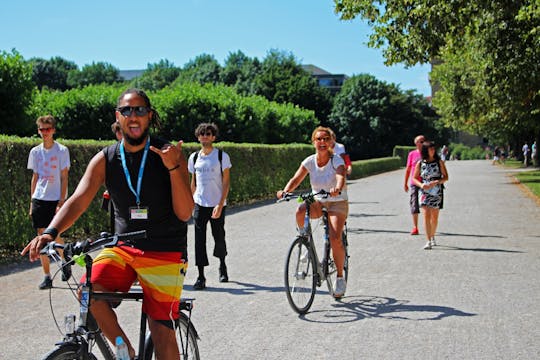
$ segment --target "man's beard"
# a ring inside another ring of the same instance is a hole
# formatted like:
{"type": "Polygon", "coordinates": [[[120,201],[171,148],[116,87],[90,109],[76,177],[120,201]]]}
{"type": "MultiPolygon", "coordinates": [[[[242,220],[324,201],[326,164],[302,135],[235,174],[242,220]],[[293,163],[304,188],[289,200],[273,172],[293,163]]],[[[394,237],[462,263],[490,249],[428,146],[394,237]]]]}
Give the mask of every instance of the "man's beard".
{"type": "Polygon", "coordinates": [[[140,145],[145,141],[148,136],[149,130],[147,127],[139,138],[134,138],[124,133],[123,136],[125,140],[129,145],[136,146],[140,145]]]}

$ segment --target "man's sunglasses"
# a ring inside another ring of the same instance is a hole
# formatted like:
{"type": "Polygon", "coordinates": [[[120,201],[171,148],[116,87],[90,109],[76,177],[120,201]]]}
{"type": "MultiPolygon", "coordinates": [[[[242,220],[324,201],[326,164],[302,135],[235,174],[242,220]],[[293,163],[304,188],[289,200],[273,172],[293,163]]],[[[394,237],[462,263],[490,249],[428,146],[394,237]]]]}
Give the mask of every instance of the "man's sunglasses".
{"type": "Polygon", "coordinates": [[[129,106],[125,106],[123,107],[119,107],[116,109],[121,115],[125,117],[130,116],[133,112],[134,111],[136,116],[144,116],[148,114],[149,110],[149,108],[144,106],[133,106],[135,107],[129,106]]]}
{"type": "Polygon", "coordinates": [[[49,127],[47,128],[39,128],[37,129],[41,132],[49,132],[53,130],[53,127],[49,127]]]}

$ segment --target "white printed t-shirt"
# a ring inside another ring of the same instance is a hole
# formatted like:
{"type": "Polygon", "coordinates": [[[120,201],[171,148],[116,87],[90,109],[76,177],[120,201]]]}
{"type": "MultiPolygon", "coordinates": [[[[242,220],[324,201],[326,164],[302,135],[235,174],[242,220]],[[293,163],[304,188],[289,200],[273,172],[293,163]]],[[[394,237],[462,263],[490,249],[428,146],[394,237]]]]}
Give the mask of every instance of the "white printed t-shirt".
{"type": "MultiPolygon", "coordinates": [[[[318,167],[316,159],[316,153],[307,157],[302,163],[302,164],[309,172],[311,188],[314,193],[318,192],[322,190],[328,191],[337,185],[336,170],[340,165],[345,165],[343,158],[340,156],[334,155],[324,167],[318,167]]],[[[346,185],[345,183],[340,195],[334,197],[328,196],[327,198],[319,199],[321,202],[332,201],[339,201],[348,200],[346,185]]]]}
{"type": "MultiPolygon", "coordinates": [[[[195,153],[191,154],[188,160],[188,171],[196,177],[196,189],[193,195],[194,201],[197,204],[204,207],[214,207],[218,205],[221,199],[223,187],[222,175],[218,155],[219,149],[213,148],[212,152],[206,156],[199,150],[196,164],[193,163],[195,153]]],[[[232,167],[229,155],[225,152],[222,152],[222,169],[228,169],[232,167]]]]}
{"type": "Polygon", "coordinates": [[[38,174],[38,180],[32,198],[47,201],[58,201],[61,197],[61,171],[70,167],[70,158],[68,148],[60,144],[55,141],[53,145],[50,149],[45,149],[41,144],[32,148],[29,154],[27,168],[38,174]]]}

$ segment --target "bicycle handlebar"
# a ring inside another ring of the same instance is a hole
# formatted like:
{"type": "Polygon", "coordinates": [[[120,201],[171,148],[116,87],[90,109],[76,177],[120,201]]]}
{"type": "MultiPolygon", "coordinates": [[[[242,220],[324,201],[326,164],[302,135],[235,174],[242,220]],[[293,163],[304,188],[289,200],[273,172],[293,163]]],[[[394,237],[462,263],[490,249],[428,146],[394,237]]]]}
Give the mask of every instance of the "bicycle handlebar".
{"type": "Polygon", "coordinates": [[[320,195],[324,198],[330,197],[330,193],[325,190],[320,190],[319,192],[315,193],[311,192],[307,192],[298,194],[284,192],[282,196],[282,198],[277,200],[277,204],[283,201],[288,201],[292,199],[298,199],[301,201],[305,201],[311,203],[315,200],[315,196],[320,195]]]}
{"type": "Polygon", "coordinates": [[[133,241],[146,239],[147,235],[146,230],[132,232],[112,235],[112,234],[104,232],[101,233],[99,238],[95,240],[89,239],[75,243],[63,244],[52,242],[48,243],[39,253],[48,255],[52,253],[56,253],[57,249],[64,249],[64,256],[67,260],[71,258],[75,255],[77,255],[90,252],[100,248],[117,246],[120,241],[123,241],[126,246],[133,246],[133,241]]]}

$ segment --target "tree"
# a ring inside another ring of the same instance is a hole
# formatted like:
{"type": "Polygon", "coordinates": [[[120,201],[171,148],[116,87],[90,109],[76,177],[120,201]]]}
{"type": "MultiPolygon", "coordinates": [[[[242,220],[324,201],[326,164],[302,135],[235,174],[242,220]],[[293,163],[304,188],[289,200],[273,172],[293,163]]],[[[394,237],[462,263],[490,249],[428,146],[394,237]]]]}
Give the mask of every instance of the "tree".
{"type": "Polygon", "coordinates": [[[261,64],[261,70],[254,79],[255,91],[256,95],[261,95],[270,100],[282,103],[291,103],[306,109],[315,111],[317,118],[324,123],[330,111],[332,103],[330,93],[324,88],[320,87],[315,79],[301,67],[292,54],[276,50],[271,50],[261,64]]]}
{"type": "Polygon", "coordinates": [[[0,52],[0,118],[0,134],[27,135],[31,130],[32,120],[27,117],[25,112],[31,103],[35,85],[32,79],[32,66],[22,58],[22,57],[14,48],[11,53],[4,51],[0,52]]]}
{"type": "Polygon", "coordinates": [[[534,134],[540,139],[540,8],[538,0],[504,1],[480,0],[476,1],[456,0],[383,0],[373,3],[367,0],[334,0],[336,12],[344,19],[352,19],[358,16],[367,20],[373,29],[368,46],[382,48],[386,64],[403,63],[408,66],[420,63],[434,62],[438,64],[432,74],[432,81],[438,88],[433,101],[445,122],[456,129],[472,131],[478,134],[487,134],[498,139],[522,137],[526,134],[534,134]]]}
{"type": "Polygon", "coordinates": [[[119,70],[110,64],[105,62],[92,62],[92,64],[83,66],[82,71],[74,70],[69,71],[67,82],[69,86],[73,88],[91,85],[106,84],[112,84],[123,81],[122,80],[119,74],[119,70]]]}
{"type": "Polygon", "coordinates": [[[250,58],[240,51],[235,52],[237,53],[230,53],[225,61],[225,64],[220,74],[220,81],[226,85],[234,87],[239,94],[248,95],[255,94],[255,88],[253,80],[257,74],[261,71],[261,66],[260,61],[256,58],[250,58]]]}
{"type": "Polygon", "coordinates": [[[181,70],[172,63],[167,60],[160,60],[160,63],[148,64],[147,68],[140,77],[133,79],[130,86],[140,88],[149,91],[155,91],[161,89],[170,84],[177,78],[181,70]]]}
{"type": "Polygon", "coordinates": [[[200,84],[204,84],[208,83],[213,84],[218,84],[220,81],[221,66],[220,65],[213,55],[201,54],[194,59],[186,63],[175,82],[179,83],[196,82],[200,84]]]}
{"type": "Polygon", "coordinates": [[[436,115],[422,96],[414,93],[413,91],[401,92],[398,86],[381,81],[369,74],[360,74],[346,80],[341,90],[337,95],[328,122],[335,131],[338,138],[345,146],[353,159],[362,159],[389,156],[395,145],[409,144],[414,137],[421,133],[432,139],[437,140],[442,139],[436,127],[436,115]]]}
{"type": "Polygon", "coordinates": [[[74,62],[66,60],[60,57],[54,57],[49,60],[47,60],[40,58],[33,58],[28,61],[32,64],[33,80],[40,90],[45,87],[62,91],[66,90],[70,88],[67,83],[68,72],[72,70],[76,70],[77,66],[74,62]]]}

